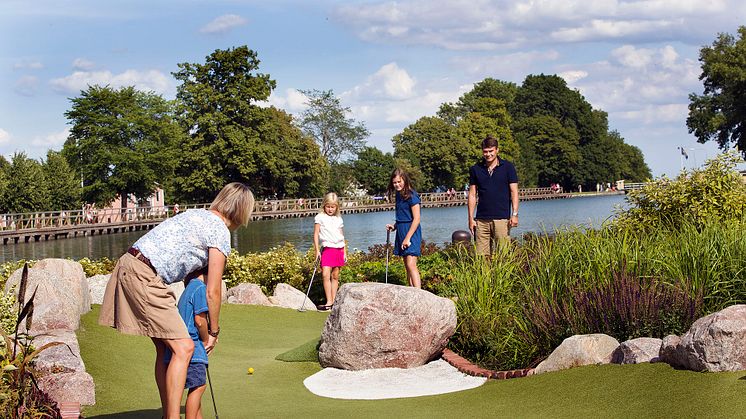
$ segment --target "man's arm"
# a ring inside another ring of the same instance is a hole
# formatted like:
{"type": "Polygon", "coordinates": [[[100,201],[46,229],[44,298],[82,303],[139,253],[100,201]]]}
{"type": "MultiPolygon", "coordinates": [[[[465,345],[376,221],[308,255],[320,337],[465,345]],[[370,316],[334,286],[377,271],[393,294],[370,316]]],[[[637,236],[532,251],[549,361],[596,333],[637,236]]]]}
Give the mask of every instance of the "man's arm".
{"type": "Polygon", "coordinates": [[[477,200],[476,185],[471,184],[469,187],[467,202],[468,214],[468,225],[470,232],[474,235],[475,233],[476,223],[474,219],[474,212],[476,205],[477,200]]]}
{"type": "Polygon", "coordinates": [[[510,220],[512,228],[518,226],[518,216],[519,200],[519,196],[518,183],[510,183],[509,187],[510,187],[511,200],[512,210],[512,214],[510,220]]]}

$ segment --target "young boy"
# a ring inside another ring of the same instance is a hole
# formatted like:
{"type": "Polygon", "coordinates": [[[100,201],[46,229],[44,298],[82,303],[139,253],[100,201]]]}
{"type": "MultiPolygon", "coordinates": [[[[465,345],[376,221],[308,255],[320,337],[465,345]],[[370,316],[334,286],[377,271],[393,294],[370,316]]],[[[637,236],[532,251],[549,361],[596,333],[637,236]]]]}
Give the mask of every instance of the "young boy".
{"type": "MultiPolygon", "coordinates": [[[[185,289],[178,302],[178,310],[187,327],[190,336],[194,342],[195,349],[188,368],[185,388],[189,389],[185,407],[186,419],[201,419],[201,399],[206,387],[206,370],[208,363],[208,357],[204,346],[208,339],[208,320],[207,315],[208,309],[206,291],[206,286],[201,277],[185,280],[185,289]]],[[[170,362],[171,354],[167,352],[165,358],[166,363],[170,362]]]]}

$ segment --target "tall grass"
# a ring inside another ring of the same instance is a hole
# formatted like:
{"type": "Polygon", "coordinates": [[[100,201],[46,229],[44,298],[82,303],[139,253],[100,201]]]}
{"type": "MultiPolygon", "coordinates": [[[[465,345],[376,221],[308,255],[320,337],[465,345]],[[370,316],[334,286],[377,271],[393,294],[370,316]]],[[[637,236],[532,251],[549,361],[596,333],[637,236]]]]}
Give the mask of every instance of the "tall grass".
{"type": "Polygon", "coordinates": [[[544,357],[566,337],[581,333],[606,333],[623,340],[643,335],[661,337],[666,334],[684,332],[697,317],[737,303],[746,303],[746,220],[702,225],[683,223],[676,229],[647,229],[644,233],[606,227],[599,230],[568,229],[552,235],[530,236],[521,243],[501,248],[491,262],[464,254],[455,257],[452,270],[453,278],[448,294],[458,296],[459,327],[451,345],[466,356],[486,367],[502,369],[524,367],[544,357]]]}

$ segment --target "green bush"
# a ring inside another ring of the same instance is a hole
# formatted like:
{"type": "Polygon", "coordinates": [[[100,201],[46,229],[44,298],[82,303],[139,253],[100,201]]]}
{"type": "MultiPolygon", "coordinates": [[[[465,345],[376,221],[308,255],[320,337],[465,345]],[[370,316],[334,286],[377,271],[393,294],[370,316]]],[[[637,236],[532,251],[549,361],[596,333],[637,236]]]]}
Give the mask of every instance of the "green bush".
{"type": "Polygon", "coordinates": [[[741,161],[737,153],[732,152],[723,154],[707,162],[703,169],[695,169],[691,171],[683,171],[674,179],[663,177],[648,184],[641,189],[630,192],[628,196],[630,208],[623,210],[619,210],[614,224],[618,227],[634,231],[644,231],[662,226],[675,229],[683,223],[694,223],[698,228],[710,222],[726,222],[734,219],[738,220],[746,217],[746,185],[742,182],[742,177],[735,168],[737,163],[741,161]]]}
{"type": "Polygon", "coordinates": [[[34,261],[18,260],[20,261],[14,261],[6,262],[0,265],[0,289],[4,289],[6,282],[15,271],[23,267],[26,262],[28,262],[30,268],[36,262],[34,261]]]}
{"type": "Polygon", "coordinates": [[[103,275],[110,274],[113,270],[116,264],[117,260],[115,259],[113,260],[106,257],[102,257],[101,259],[96,260],[92,260],[88,258],[82,258],[77,261],[80,263],[85,273],[86,277],[89,277],[97,275],[103,275]]]}
{"type": "Polygon", "coordinates": [[[302,288],[308,268],[314,261],[308,262],[308,257],[298,252],[292,244],[286,243],[285,245],[276,247],[267,252],[255,253],[248,253],[241,256],[237,251],[233,250],[228,258],[223,278],[229,288],[242,283],[254,283],[259,285],[265,293],[271,293],[277,283],[286,283],[298,289],[302,288]]]}

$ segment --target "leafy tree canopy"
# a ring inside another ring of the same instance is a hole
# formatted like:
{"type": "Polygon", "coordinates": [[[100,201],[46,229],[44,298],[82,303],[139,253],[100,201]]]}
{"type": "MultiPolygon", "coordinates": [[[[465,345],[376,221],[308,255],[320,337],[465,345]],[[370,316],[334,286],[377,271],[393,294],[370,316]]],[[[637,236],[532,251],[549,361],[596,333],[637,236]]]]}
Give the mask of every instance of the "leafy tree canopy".
{"type": "Polygon", "coordinates": [[[252,151],[255,155],[258,169],[255,175],[250,177],[249,184],[258,196],[269,196],[294,197],[299,196],[315,197],[323,195],[328,173],[328,166],[326,160],[322,156],[316,143],[308,137],[303,135],[299,129],[292,123],[292,117],[283,111],[273,107],[263,109],[264,117],[258,128],[260,141],[252,151]]]}
{"type": "Polygon", "coordinates": [[[78,97],[71,100],[72,108],[64,113],[72,127],[68,138],[63,147],[62,153],[72,168],[82,176],[83,183],[82,196],[85,201],[107,205],[117,197],[132,193],[139,197],[145,197],[151,194],[160,180],[170,177],[175,164],[174,145],[181,135],[178,127],[172,120],[172,105],[161,97],[153,93],[139,91],[130,86],[116,90],[109,87],[91,86],[78,97]]]}
{"type": "Polygon", "coordinates": [[[180,144],[180,156],[174,183],[176,199],[189,202],[210,202],[226,183],[240,181],[251,184],[259,169],[255,151],[260,144],[259,125],[266,121],[266,112],[255,103],[267,99],[277,83],[268,75],[256,73],[260,63],[255,52],[244,46],[232,49],[215,51],[206,57],[205,64],[187,63],[178,64],[180,70],[172,75],[182,83],[177,87],[178,117],[184,130],[189,134],[180,144]]]}
{"type": "Polygon", "coordinates": [[[75,171],[70,166],[67,161],[60,152],[50,150],[47,154],[47,158],[43,164],[43,169],[49,192],[49,210],[59,210],[79,208],[81,192],[80,180],[75,171]]]}
{"type": "Polygon", "coordinates": [[[357,158],[352,164],[357,181],[361,184],[363,188],[367,189],[370,194],[379,195],[383,194],[387,190],[390,175],[395,167],[394,159],[391,153],[384,153],[380,150],[374,147],[370,147],[366,146],[358,153],[357,158]]]}
{"type": "Polygon", "coordinates": [[[695,135],[700,143],[716,140],[721,149],[727,149],[731,146],[736,146],[746,157],[746,102],[744,98],[746,94],[746,25],[738,28],[738,37],[725,33],[720,33],[712,45],[701,48],[699,59],[702,65],[701,79],[704,85],[703,95],[690,94],[689,114],[687,120],[688,131],[695,135]]]}
{"type": "Polygon", "coordinates": [[[13,155],[8,171],[9,175],[8,181],[2,201],[2,211],[14,213],[43,211],[49,207],[48,190],[41,162],[28,158],[25,153],[20,152],[13,155]]]}
{"type": "Polygon", "coordinates": [[[335,96],[332,90],[323,91],[317,90],[303,90],[302,92],[308,99],[306,103],[308,107],[301,115],[299,125],[303,132],[317,142],[325,159],[331,163],[340,162],[344,157],[355,156],[365,144],[365,140],[370,134],[364,123],[356,121],[348,116],[351,111],[349,107],[343,107],[339,98],[335,96]]]}
{"type": "Polygon", "coordinates": [[[439,117],[424,117],[407,127],[393,138],[394,151],[394,157],[404,159],[421,171],[422,177],[419,181],[418,186],[422,192],[429,191],[438,186],[457,187],[463,182],[463,171],[469,157],[472,153],[471,146],[466,137],[457,135],[456,129],[439,117]]]}

